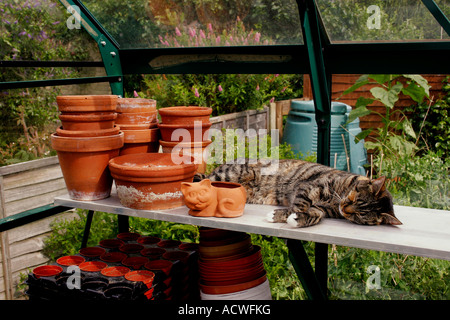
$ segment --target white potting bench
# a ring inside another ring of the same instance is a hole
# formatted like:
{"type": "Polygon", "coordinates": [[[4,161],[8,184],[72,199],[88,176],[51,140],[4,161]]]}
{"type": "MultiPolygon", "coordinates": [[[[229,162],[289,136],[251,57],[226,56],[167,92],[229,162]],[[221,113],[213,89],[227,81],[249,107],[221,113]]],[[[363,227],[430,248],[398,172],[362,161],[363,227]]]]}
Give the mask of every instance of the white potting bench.
{"type": "MultiPolygon", "coordinates": [[[[138,210],[125,207],[121,205],[114,188],[111,197],[96,201],[78,201],[70,199],[68,195],[55,197],[55,205],[85,209],[89,210],[91,217],[94,211],[113,213],[123,217],[129,216],[168,221],[178,223],[217,228],[273,236],[287,239],[291,259],[302,283],[310,298],[325,298],[324,289],[316,276],[319,271],[314,272],[303,248],[301,241],[312,241],[322,245],[328,250],[327,244],[331,244],[427,257],[446,260],[450,260],[450,211],[428,209],[402,206],[395,206],[395,214],[404,225],[394,226],[383,225],[377,226],[371,226],[357,225],[345,220],[337,219],[325,219],[317,225],[306,228],[295,228],[283,223],[270,223],[265,220],[266,215],[277,207],[272,206],[247,204],[243,216],[236,218],[206,218],[190,216],[186,206],[167,210],[138,210]]],[[[89,228],[88,224],[83,243],[86,244],[89,228]]]]}

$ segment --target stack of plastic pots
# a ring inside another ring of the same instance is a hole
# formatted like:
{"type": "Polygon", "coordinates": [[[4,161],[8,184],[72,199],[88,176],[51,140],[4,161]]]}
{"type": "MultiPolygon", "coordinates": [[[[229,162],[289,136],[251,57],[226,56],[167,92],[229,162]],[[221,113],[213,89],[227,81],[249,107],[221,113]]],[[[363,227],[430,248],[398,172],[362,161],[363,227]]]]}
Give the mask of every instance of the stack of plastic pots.
{"type": "Polygon", "coordinates": [[[157,127],[157,120],[156,101],[152,99],[132,98],[119,98],[118,101],[116,110],[118,114],[116,124],[124,134],[124,145],[120,152],[121,155],[133,153],[153,153],[159,151],[159,141],[160,137],[159,130],[157,127]]]}
{"type": "Polygon", "coordinates": [[[198,263],[199,267],[201,296],[201,300],[271,300],[270,288],[264,267],[261,254],[261,247],[252,245],[250,237],[247,233],[230,231],[220,229],[200,228],[199,259],[198,263]]]}
{"type": "Polygon", "coordinates": [[[110,195],[113,180],[108,167],[109,160],[117,156],[124,143],[124,135],[114,123],[117,116],[116,112],[117,96],[113,95],[82,95],[78,96],[58,96],[57,100],[62,126],[51,136],[52,148],[57,151],[60,165],[69,195],[74,200],[96,200],[105,198],[110,195]]]}
{"type": "Polygon", "coordinates": [[[77,255],[61,257],[53,264],[35,268],[26,281],[28,288],[26,292],[31,300],[104,300],[108,301],[125,300],[141,301],[156,300],[199,300],[197,257],[198,245],[193,243],[184,243],[174,240],[165,240],[152,236],[142,236],[136,233],[127,232],[118,234],[117,238],[100,240],[99,246],[83,248],[77,255]],[[74,288],[76,273],[77,268],[79,277],[78,281],[79,287],[74,288]]]}
{"type": "Polygon", "coordinates": [[[209,130],[212,124],[209,119],[212,112],[212,108],[193,106],[179,106],[175,107],[162,108],[158,110],[162,122],[158,124],[161,134],[161,144],[163,153],[171,153],[174,155],[186,155],[193,156],[198,166],[197,172],[204,173],[206,169],[206,163],[207,159],[206,152],[206,148],[212,142],[209,139],[209,130]]]}

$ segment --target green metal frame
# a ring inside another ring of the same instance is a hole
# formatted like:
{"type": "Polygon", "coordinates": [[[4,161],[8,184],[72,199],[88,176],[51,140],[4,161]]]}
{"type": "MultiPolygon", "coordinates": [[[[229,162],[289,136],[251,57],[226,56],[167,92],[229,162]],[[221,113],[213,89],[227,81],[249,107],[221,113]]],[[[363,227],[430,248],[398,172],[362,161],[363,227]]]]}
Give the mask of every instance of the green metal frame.
{"type": "MultiPolygon", "coordinates": [[[[191,48],[169,48],[123,49],[79,0],[59,0],[66,7],[77,5],[80,9],[80,23],[97,43],[107,75],[103,77],[0,83],[0,89],[37,86],[59,85],[106,81],[110,82],[112,93],[123,96],[123,74],[232,73],[287,73],[310,74],[316,113],[316,120],[318,127],[318,162],[329,166],[331,91],[331,75],[342,73],[426,73],[445,74],[450,73],[450,63],[445,63],[450,55],[450,41],[420,42],[356,43],[332,43],[328,37],[320,16],[315,0],[296,0],[301,23],[304,45],[298,45],[191,48]]],[[[310,299],[327,299],[327,276],[328,244],[316,243],[315,254],[315,271],[312,267],[300,240],[287,240],[291,261],[310,299]]],[[[449,36],[450,34],[450,22],[433,0],[421,0],[449,36]]],[[[89,211],[82,243],[82,247],[86,245],[94,212],[89,211]]],[[[13,216],[20,223],[27,221],[33,216],[33,211],[13,216]]],[[[119,215],[119,230],[123,231],[128,229],[128,217],[119,215]]],[[[1,219],[0,228],[10,228],[13,222],[1,219]]],[[[15,62],[11,65],[0,60],[0,67],[9,66],[19,66],[25,62],[15,62]]],[[[45,66],[52,62],[29,62],[28,66],[38,65],[45,66]]],[[[34,212],[42,216],[46,209],[34,212]]]]}

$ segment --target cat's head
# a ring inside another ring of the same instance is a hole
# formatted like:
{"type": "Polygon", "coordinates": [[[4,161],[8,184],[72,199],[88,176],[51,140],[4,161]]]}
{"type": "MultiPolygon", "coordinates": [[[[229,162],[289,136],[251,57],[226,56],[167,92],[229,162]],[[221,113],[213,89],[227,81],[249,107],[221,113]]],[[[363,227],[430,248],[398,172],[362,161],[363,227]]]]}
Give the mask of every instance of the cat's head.
{"type": "Polygon", "coordinates": [[[199,182],[192,183],[184,182],[181,183],[181,191],[184,196],[184,200],[187,207],[194,210],[202,210],[208,207],[212,203],[216,200],[216,196],[212,187],[210,179],[206,179],[199,182]]]}
{"type": "Polygon", "coordinates": [[[385,182],[385,176],[374,180],[362,177],[357,181],[355,185],[341,201],[339,207],[339,211],[343,217],[357,224],[372,225],[388,224],[393,225],[401,225],[402,223],[396,218],[394,214],[392,196],[386,189],[385,182]]]}

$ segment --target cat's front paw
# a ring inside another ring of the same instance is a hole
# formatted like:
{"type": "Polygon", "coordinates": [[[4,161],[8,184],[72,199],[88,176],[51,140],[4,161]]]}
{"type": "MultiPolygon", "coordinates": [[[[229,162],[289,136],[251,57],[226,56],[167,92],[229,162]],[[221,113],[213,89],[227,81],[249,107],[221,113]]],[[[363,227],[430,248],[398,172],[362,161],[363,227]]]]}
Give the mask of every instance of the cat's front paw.
{"type": "Polygon", "coordinates": [[[286,209],[275,209],[275,210],[271,212],[266,215],[266,219],[268,222],[275,223],[285,223],[288,216],[288,210],[286,209]]]}

